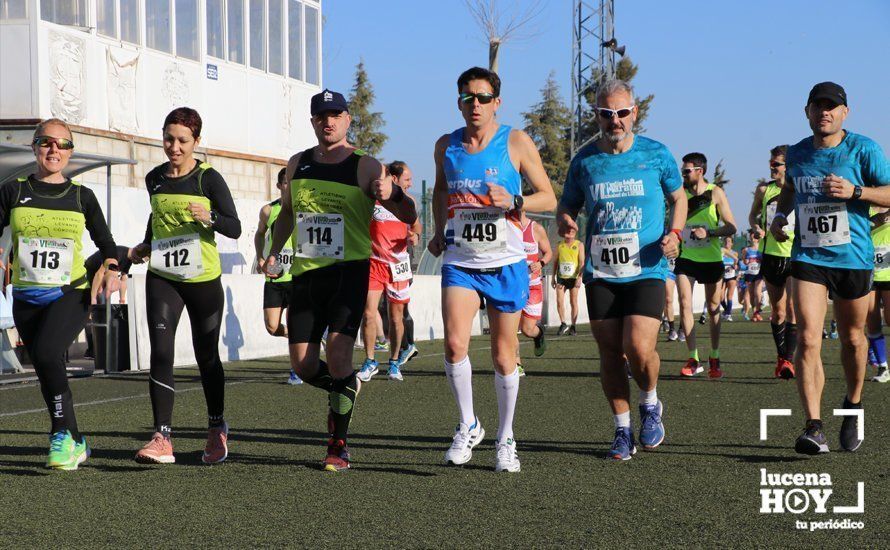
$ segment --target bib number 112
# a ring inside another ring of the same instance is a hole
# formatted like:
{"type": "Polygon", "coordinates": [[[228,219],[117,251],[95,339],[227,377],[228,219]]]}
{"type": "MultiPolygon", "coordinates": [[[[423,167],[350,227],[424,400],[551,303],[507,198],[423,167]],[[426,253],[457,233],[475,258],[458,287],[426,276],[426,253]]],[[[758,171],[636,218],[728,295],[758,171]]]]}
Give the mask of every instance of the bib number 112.
{"type": "Polygon", "coordinates": [[[184,248],[182,249],[173,249],[162,254],[165,262],[165,267],[169,268],[174,267],[184,267],[190,265],[188,258],[189,258],[189,250],[184,248]]]}

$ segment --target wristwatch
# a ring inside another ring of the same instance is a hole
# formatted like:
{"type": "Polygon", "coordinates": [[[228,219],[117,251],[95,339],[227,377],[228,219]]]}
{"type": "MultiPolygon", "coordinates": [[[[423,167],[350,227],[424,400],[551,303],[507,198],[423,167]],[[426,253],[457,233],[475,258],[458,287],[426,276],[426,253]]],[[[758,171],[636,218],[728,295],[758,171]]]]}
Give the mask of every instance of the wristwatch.
{"type": "Polygon", "coordinates": [[[851,195],[851,200],[857,200],[861,197],[863,190],[861,186],[854,186],[854,190],[852,196],[851,195]]]}
{"type": "Polygon", "coordinates": [[[209,215],[210,223],[214,225],[218,218],[218,215],[216,211],[212,210],[210,210],[209,215]]]}
{"type": "Polygon", "coordinates": [[[112,263],[114,264],[110,264],[105,268],[109,271],[118,272],[120,272],[120,266],[116,263],[112,263]]]}
{"type": "Polygon", "coordinates": [[[517,194],[513,196],[513,211],[520,211],[524,204],[524,198],[521,194],[517,194]]]}

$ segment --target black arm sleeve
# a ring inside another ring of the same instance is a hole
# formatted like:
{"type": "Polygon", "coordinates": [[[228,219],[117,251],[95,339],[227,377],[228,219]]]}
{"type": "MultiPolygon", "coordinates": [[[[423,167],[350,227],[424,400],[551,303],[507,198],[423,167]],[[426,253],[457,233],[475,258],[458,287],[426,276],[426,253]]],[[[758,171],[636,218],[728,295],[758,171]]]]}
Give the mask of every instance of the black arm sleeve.
{"type": "Polygon", "coordinates": [[[81,187],[80,192],[80,198],[82,211],[85,217],[85,224],[94,243],[104,259],[117,259],[117,249],[112,235],[107,225],[100,205],[94,194],[89,188],[81,187]]]}
{"type": "Polygon", "coordinates": [[[143,242],[145,244],[150,244],[152,240],[153,236],[152,223],[152,214],[150,213],[148,217],[147,226],[143,242]]]}
{"type": "Polygon", "coordinates": [[[12,207],[18,195],[18,190],[19,182],[15,181],[10,181],[1,187],[0,188],[0,234],[2,234],[4,228],[8,226],[10,222],[10,216],[12,207]]]}
{"type": "Polygon", "coordinates": [[[241,223],[230,191],[223,177],[215,169],[209,169],[203,176],[201,184],[204,195],[210,199],[212,209],[217,213],[217,218],[212,227],[216,232],[233,239],[239,238],[242,232],[241,223]]]}

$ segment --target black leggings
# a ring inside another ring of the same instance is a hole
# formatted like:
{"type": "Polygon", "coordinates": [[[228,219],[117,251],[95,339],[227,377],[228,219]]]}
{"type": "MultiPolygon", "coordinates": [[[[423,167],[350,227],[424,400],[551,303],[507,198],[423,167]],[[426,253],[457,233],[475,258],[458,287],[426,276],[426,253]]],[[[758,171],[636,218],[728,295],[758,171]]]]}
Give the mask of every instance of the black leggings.
{"type": "Polygon", "coordinates": [[[66,351],[84,327],[87,317],[89,294],[87,290],[70,290],[60,298],[50,304],[42,306],[34,305],[18,299],[13,302],[13,313],[16,327],[30,357],[39,380],[42,393],[50,415],[52,425],[51,433],[68,430],[78,442],[80,438],[73,406],[73,398],[67,379],[65,356],[66,351]]]}
{"type": "Polygon", "coordinates": [[[195,356],[199,367],[211,426],[221,424],[224,408],[225,377],[218,349],[219,338],[224,306],[224,296],[220,278],[205,282],[193,283],[171,281],[149,272],[146,278],[147,316],[151,349],[149,386],[156,431],[169,435],[171,429],[174,398],[174,384],[173,369],[175,334],[184,307],[188,310],[195,356]]]}
{"type": "Polygon", "coordinates": [[[401,344],[401,349],[404,350],[410,345],[414,345],[414,323],[409,311],[409,305],[405,304],[403,315],[404,333],[401,344]]]}

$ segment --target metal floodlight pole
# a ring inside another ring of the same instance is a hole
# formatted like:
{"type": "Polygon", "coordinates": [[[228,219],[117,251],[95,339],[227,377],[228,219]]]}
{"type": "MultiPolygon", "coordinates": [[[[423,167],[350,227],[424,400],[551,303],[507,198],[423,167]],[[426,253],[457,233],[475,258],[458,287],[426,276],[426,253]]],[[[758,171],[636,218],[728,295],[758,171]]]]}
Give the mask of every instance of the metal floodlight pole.
{"type": "Polygon", "coordinates": [[[610,48],[606,44],[614,40],[614,0],[601,0],[597,2],[585,0],[576,0],[573,7],[572,54],[572,121],[570,135],[573,155],[596,136],[585,135],[584,128],[585,106],[589,92],[595,92],[598,85],[615,74],[615,43],[610,48]]]}
{"type": "MultiPolygon", "coordinates": [[[[105,330],[106,334],[105,341],[105,371],[107,374],[110,370],[112,344],[111,339],[111,300],[110,297],[105,300],[105,330]]],[[[111,200],[112,194],[111,189],[112,181],[112,166],[110,163],[106,165],[106,221],[109,231],[111,230],[112,216],[111,200]]],[[[120,365],[116,368],[120,371],[120,365]]]]}

